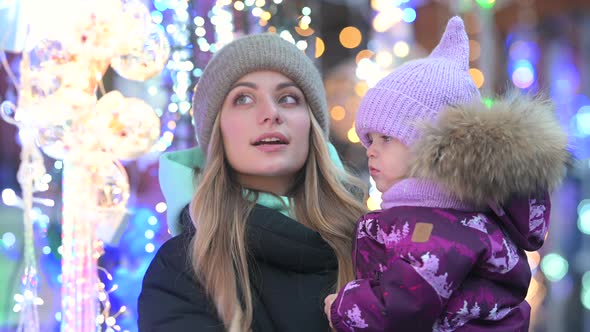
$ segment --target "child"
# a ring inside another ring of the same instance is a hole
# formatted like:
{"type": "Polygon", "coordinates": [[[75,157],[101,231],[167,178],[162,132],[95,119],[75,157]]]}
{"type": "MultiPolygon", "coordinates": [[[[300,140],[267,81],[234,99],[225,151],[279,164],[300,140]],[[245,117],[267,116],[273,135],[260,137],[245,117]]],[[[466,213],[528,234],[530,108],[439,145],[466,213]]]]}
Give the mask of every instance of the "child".
{"type": "Polygon", "coordinates": [[[449,22],[440,43],[427,58],[409,62],[399,67],[368,91],[360,106],[356,120],[356,131],[367,151],[369,170],[383,196],[382,210],[366,214],[359,219],[353,257],[358,279],[325,299],[325,311],[336,331],[528,331],[530,308],[525,299],[531,275],[525,252],[539,249],[544,241],[549,220],[550,201],[547,192],[559,184],[568,158],[566,137],[553,115],[551,104],[538,98],[520,97],[498,101],[489,109],[482,104],[480,95],[468,72],[469,58],[468,39],[461,19],[455,16],[449,22]]]}

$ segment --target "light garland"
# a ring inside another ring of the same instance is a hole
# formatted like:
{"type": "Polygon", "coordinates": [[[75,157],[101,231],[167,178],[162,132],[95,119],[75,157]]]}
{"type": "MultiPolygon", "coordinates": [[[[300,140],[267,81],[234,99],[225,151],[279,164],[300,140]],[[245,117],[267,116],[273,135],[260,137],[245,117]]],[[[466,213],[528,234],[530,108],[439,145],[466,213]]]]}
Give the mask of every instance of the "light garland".
{"type": "Polygon", "coordinates": [[[63,197],[62,245],[58,250],[62,256],[62,293],[61,331],[94,331],[104,323],[110,329],[117,327],[116,318],[122,310],[112,316],[108,293],[98,277],[98,258],[104,253],[102,240],[110,241],[114,235],[112,230],[119,227],[126,210],[125,206],[129,196],[129,180],[119,159],[133,159],[149,150],[158,138],[160,126],[158,117],[151,107],[139,99],[126,98],[116,91],[106,92],[102,89],[102,97],[97,102],[95,94],[103,74],[109,64],[120,75],[129,79],[144,81],[161,71],[169,55],[169,45],[163,30],[152,24],[148,9],[136,0],[103,0],[89,3],[82,9],[75,0],[69,4],[81,14],[68,27],[62,26],[61,31],[67,33],[44,37],[30,50],[26,48],[21,63],[21,82],[17,108],[4,103],[2,114],[6,121],[18,126],[22,142],[21,165],[18,177],[22,189],[25,227],[25,271],[22,278],[23,292],[15,295],[15,310],[21,312],[19,330],[39,331],[39,324],[36,306],[44,303],[37,295],[38,274],[34,254],[32,216],[33,193],[46,178],[43,159],[36,143],[47,154],[57,159],[63,159],[63,197]],[[13,117],[6,116],[6,109],[12,109],[13,117]]]}

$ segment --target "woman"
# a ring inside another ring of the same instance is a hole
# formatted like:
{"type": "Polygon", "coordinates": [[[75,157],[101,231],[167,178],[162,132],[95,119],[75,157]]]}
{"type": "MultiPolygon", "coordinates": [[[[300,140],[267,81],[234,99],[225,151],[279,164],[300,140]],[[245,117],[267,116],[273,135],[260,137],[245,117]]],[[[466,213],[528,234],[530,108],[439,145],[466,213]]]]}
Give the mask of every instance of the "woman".
{"type": "Polygon", "coordinates": [[[168,216],[171,232],[180,235],[166,242],[159,250],[145,275],[139,302],[139,328],[145,331],[328,331],[329,324],[322,311],[324,297],[353,278],[353,270],[350,255],[356,217],[364,212],[362,183],[345,172],[334,148],[328,143],[329,119],[321,77],[311,61],[293,45],[272,34],[261,34],[238,39],[222,48],[211,60],[200,79],[193,101],[193,110],[199,148],[162,155],[159,179],[169,208],[168,216]]]}

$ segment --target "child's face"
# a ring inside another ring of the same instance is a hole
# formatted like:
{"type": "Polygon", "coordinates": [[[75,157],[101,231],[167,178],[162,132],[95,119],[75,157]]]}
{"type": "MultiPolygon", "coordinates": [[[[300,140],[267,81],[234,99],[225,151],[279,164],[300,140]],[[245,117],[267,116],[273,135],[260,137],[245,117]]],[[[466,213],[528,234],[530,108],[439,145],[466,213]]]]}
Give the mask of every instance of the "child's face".
{"type": "Polygon", "coordinates": [[[398,140],[382,134],[373,132],[369,134],[370,144],[367,150],[368,163],[370,174],[376,184],[377,189],[381,192],[385,192],[394,184],[407,177],[407,172],[409,167],[410,157],[410,152],[409,148],[398,140]]]}

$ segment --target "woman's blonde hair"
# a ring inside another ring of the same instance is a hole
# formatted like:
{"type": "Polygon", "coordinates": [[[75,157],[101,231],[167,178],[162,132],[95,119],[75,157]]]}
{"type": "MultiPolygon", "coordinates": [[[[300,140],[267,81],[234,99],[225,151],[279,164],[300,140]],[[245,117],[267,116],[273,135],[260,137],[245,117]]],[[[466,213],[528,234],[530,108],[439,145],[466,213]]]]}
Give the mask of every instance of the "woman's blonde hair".
{"type": "MultiPolygon", "coordinates": [[[[214,125],[204,169],[198,174],[199,184],[195,194],[190,204],[190,215],[197,231],[191,242],[191,261],[198,280],[211,298],[216,307],[217,313],[228,331],[250,331],[253,318],[253,306],[248,269],[247,248],[245,234],[247,220],[257,200],[244,196],[244,188],[236,180],[232,170],[225,157],[218,115],[214,125]]],[[[366,210],[363,201],[366,195],[366,190],[362,181],[336,166],[330,157],[327,143],[319,124],[310,111],[311,124],[310,139],[310,147],[306,164],[298,174],[290,195],[292,213],[299,222],[320,234],[335,252],[339,267],[336,287],[340,288],[354,278],[351,253],[356,221],[366,210]]]]}

